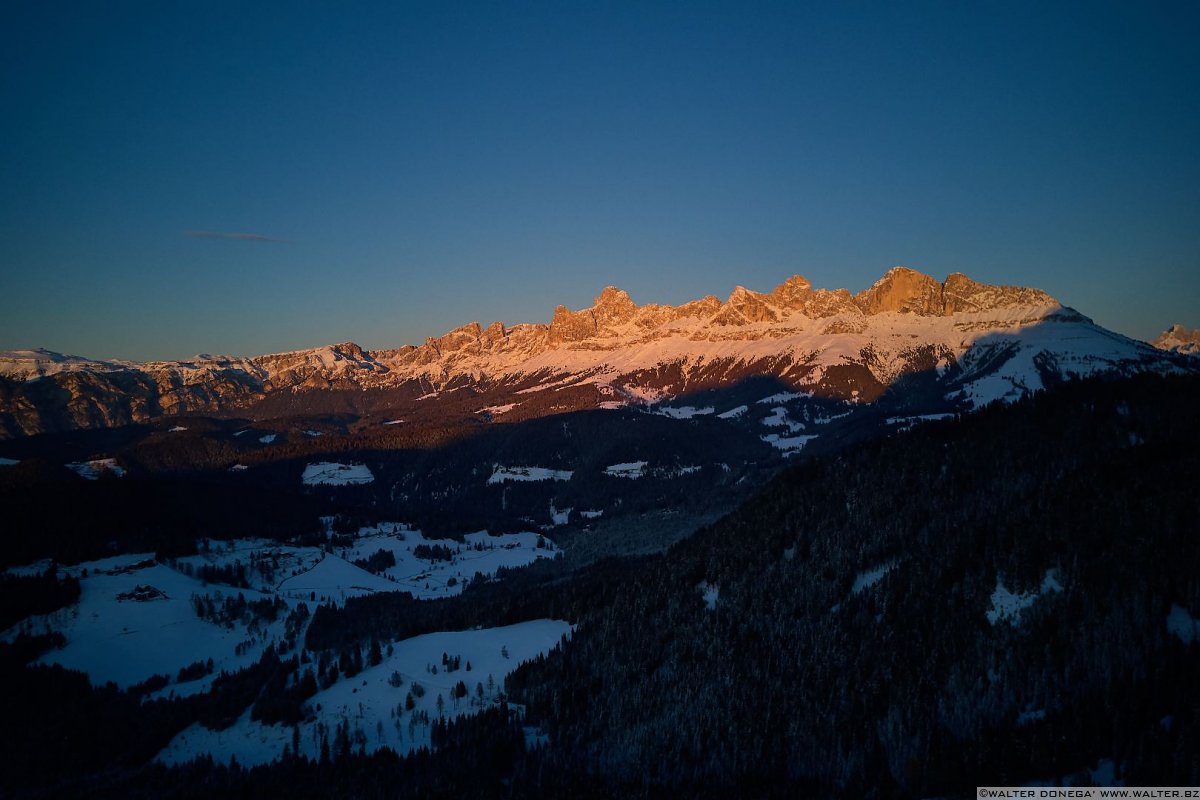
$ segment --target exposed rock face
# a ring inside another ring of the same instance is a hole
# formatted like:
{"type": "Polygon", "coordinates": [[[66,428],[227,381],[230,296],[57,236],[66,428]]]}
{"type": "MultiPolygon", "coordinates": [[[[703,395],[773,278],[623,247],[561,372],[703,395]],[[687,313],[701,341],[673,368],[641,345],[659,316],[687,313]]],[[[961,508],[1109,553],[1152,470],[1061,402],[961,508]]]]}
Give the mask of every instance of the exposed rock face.
{"type": "Polygon", "coordinates": [[[875,314],[885,312],[912,313],[925,316],[938,316],[942,314],[942,286],[932,277],[904,267],[894,267],[871,287],[854,297],[865,314],[875,314]]]}
{"type": "Polygon", "coordinates": [[[1054,299],[1043,291],[1037,289],[1005,286],[993,286],[977,283],[961,273],[953,273],[946,279],[942,289],[942,314],[948,315],[960,312],[977,312],[1017,306],[1029,306],[1033,307],[1055,303],[1054,299]]]}
{"type": "MultiPolygon", "coordinates": [[[[1052,366],[1064,376],[1129,365],[1170,370],[1187,361],[1104,331],[1038,289],[984,285],[955,272],[943,283],[910,269],[897,266],[864,292],[816,289],[803,276],[793,276],[766,294],[737,286],[724,303],[713,295],[677,306],[637,305],[627,293],[610,285],[600,292],[591,308],[574,311],[559,305],[550,323],[514,325],[469,323],[419,345],[369,352],[350,342],[313,349],[248,358],[203,356],[176,362],[97,361],[38,350],[0,352],[0,438],[50,431],[122,425],[180,413],[250,414],[258,407],[302,414],[322,392],[343,391],[350,397],[364,397],[364,390],[394,390],[399,399],[426,396],[440,387],[511,392],[514,405],[542,387],[592,386],[591,402],[629,402],[729,384],[753,375],[771,375],[799,389],[869,400],[906,375],[929,374],[944,382],[961,373],[979,379],[1015,365],[1013,339],[1027,326],[1042,325],[1036,363],[1052,366]],[[1078,358],[1071,351],[1079,337],[1098,336],[1089,356],[1078,358]],[[1065,326],[1081,326],[1067,337],[1065,326]],[[1044,333],[1051,321],[1057,334],[1044,333]]],[[[1184,352],[1200,349],[1200,335],[1177,326],[1156,342],[1184,352]]],[[[1018,388],[1039,382],[1037,375],[1010,378],[1018,388]]]]}
{"type": "Polygon", "coordinates": [[[596,335],[597,331],[597,324],[595,315],[591,309],[585,309],[578,312],[571,312],[566,306],[560,305],[556,307],[550,326],[549,340],[552,345],[582,341],[596,335]]]}
{"type": "Polygon", "coordinates": [[[769,304],[767,296],[747,289],[741,286],[737,286],[721,309],[710,321],[715,325],[744,325],[753,323],[776,322],[780,318],[773,306],[769,304]]]}
{"type": "Polygon", "coordinates": [[[615,287],[607,286],[595,299],[592,311],[597,326],[602,329],[622,324],[630,320],[637,314],[638,308],[626,292],[615,287]]]}
{"type": "Polygon", "coordinates": [[[1190,330],[1180,324],[1176,324],[1158,336],[1151,344],[1160,349],[1185,354],[1200,354],[1200,329],[1190,330]]]}

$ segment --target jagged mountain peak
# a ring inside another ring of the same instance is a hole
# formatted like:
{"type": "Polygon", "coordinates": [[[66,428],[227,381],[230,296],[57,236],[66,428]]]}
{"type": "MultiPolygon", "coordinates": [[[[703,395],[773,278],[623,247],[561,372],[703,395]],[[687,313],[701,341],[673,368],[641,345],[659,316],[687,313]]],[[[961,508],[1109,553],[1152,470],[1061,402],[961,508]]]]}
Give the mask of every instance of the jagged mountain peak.
{"type": "Polygon", "coordinates": [[[1200,354],[1200,329],[1189,329],[1177,322],[1153,340],[1152,344],[1159,349],[1187,354],[1200,354]]]}
{"type": "Polygon", "coordinates": [[[866,314],[873,314],[887,312],[913,313],[925,316],[936,316],[942,313],[942,285],[930,276],[903,266],[895,266],[870,287],[854,297],[866,314]]]}

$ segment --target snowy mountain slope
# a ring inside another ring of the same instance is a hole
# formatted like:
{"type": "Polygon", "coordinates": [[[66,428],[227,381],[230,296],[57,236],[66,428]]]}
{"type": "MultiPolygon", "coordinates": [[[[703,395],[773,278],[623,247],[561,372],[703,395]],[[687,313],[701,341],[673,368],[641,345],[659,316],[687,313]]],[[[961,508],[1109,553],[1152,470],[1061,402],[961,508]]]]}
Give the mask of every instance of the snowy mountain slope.
{"type": "Polygon", "coordinates": [[[1071,377],[1106,372],[1169,371],[1192,368],[1178,356],[1108,332],[1039,290],[979,284],[956,272],[943,282],[898,266],[862,293],[816,289],[798,275],[765,294],[738,286],[723,303],[711,296],[676,307],[635,304],[626,292],[607,286],[589,309],[573,311],[559,305],[549,324],[467,324],[418,346],[369,352],[352,343],[245,359],[205,356],[178,362],[99,362],[40,351],[11,351],[0,354],[0,435],[15,436],[52,430],[109,426],[183,413],[238,414],[261,417],[323,409],[335,392],[340,409],[353,410],[370,401],[406,414],[444,405],[451,393],[467,398],[486,393],[485,410],[503,408],[506,421],[558,411],[646,402],[729,385],[752,375],[770,375],[797,389],[829,397],[873,401],[904,376],[928,372],[967,403],[979,403],[1071,377]]]}
{"type": "MultiPolygon", "coordinates": [[[[159,674],[173,678],[185,667],[212,658],[214,673],[248,666],[258,660],[266,647],[286,639],[286,616],[301,604],[342,603],[348,598],[379,592],[409,591],[416,598],[433,599],[457,595],[477,573],[490,578],[501,568],[516,568],[557,554],[556,548],[533,532],[491,536],[485,531],[467,535],[463,542],[427,540],[421,532],[393,522],[360,529],[341,556],[316,547],[286,546],[266,540],[241,540],[206,545],[202,553],[163,562],[150,553],[129,554],[58,569],[81,580],[80,602],[51,614],[35,616],[0,634],[0,641],[8,641],[20,633],[61,633],[66,645],[45,654],[41,661],[85,672],[98,685],[112,681],[124,689],[159,674]],[[220,607],[227,601],[279,604],[275,614],[202,615],[196,610],[199,597],[220,607]],[[353,564],[381,550],[392,553],[394,563],[376,574],[353,564]],[[452,549],[448,559],[422,558],[420,548],[436,546],[452,549]],[[223,583],[230,575],[241,575],[250,586],[223,583]]],[[[194,681],[173,681],[163,691],[184,695],[207,689],[212,676],[194,681]]],[[[36,574],[46,570],[47,562],[9,570],[13,574],[36,574]]]]}
{"type": "MultiPolygon", "coordinates": [[[[545,654],[572,631],[569,623],[542,618],[503,627],[427,634],[392,643],[391,654],[351,679],[343,680],[309,698],[309,706],[320,711],[297,727],[300,752],[315,759],[319,756],[322,731],[327,737],[341,723],[349,726],[351,736],[370,752],[386,746],[402,754],[430,745],[430,719],[470,714],[495,703],[503,691],[505,677],[521,663],[545,654]],[[448,672],[441,667],[443,652],[459,657],[469,667],[448,672]],[[454,687],[461,680],[469,693],[463,698],[454,698],[454,687]],[[413,708],[405,708],[407,696],[413,696],[413,708]]],[[[197,723],[180,733],[157,757],[166,764],[182,763],[206,753],[223,762],[235,756],[242,765],[266,764],[280,757],[294,741],[294,728],[251,721],[249,709],[231,728],[217,732],[197,723]]]]}

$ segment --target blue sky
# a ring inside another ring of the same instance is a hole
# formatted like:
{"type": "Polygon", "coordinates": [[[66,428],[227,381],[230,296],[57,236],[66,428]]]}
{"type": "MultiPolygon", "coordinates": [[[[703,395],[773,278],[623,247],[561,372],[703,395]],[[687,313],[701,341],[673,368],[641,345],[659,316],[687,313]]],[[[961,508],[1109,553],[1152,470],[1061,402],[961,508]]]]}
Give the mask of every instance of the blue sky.
{"type": "Polygon", "coordinates": [[[608,283],[627,289],[638,302],[676,303],[743,284],[764,291],[797,272],[823,287],[862,290],[892,265],[904,264],[941,278],[956,270],[983,281],[1038,286],[1117,331],[1146,338],[1175,322],[1200,327],[1200,3],[1182,3],[379,3],[24,3],[7,10],[0,45],[0,348],[41,347],[96,357],[173,358],[205,352],[247,355],[352,340],[370,348],[415,343],[469,320],[548,321],[555,303],[582,308],[608,283]]]}

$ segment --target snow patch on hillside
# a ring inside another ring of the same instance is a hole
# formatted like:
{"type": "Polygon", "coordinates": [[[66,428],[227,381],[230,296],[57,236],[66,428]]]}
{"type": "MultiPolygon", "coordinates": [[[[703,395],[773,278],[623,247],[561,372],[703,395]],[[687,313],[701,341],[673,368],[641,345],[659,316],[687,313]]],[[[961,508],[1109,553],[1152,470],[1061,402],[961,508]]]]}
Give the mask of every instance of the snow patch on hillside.
{"type": "Polygon", "coordinates": [[[903,425],[910,426],[917,423],[925,421],[933,421],[953,418],[957,415],[953,413],[936,413],[932,414],[928,414],[912,416],[890,417],[886,420],[888,425],[903,425]]]}
{"type": "Polygon", "coordinates": [[[494,465],[494,473],[487,479],[487,484],[495,484],[510,481],[516,481],[523,482],[552,480],[569,481],[574,473],[570,470],[556,470],[540,467],[507,467],[499,465],[494,465]]]}
{"type": "Polygon", "coordinates": [[[552,502],[550,506],[550,515],[552,524],[556,526],[568,524],[570,515],[573,508],[557,509],[552,502]]]}
{"type": "Polygon", "coordinates": [[[604,474],[613,477],[617,477],[629,479],[637,479],[642,477],[648,462],[643,461],[621,463],[608,466],[604,469],[604,474]]]}
{"type": "Polygon", "coordinates": [[[811,393],[787,392],[780,392],[758,400],[756,404],[777,404],[789,402],[800,398],[811,397],[811,393]]]}
{"type": "Polygon", "coordinates": [[[501,415],[510,411],[520,405],[519,403],[511,403],[507,404],[491,406],[481,409],[476,413],[487,413],[496,416],[501,415]]]}
{"type": "Polygon", "coordinates": [[[327,555],[306,572],[283,580],[277,588],[280,594],[302,600],[309,599],[315,594],[322,599],[344,600],[349,597],[399,590],[395,582],[367,571],[335,555],[327,555]]]}
{"type": "Polygon", "coordinates": [[[659,407],[654,413],[674,419],[691,419],[697,416],[710,415],[714,413],[715,408],[711,406],[700,408],[692,406],[683,406],[679,407],[659,407]]]}
{"type": "Polygon", "coordinates": [[[797,433],[805,428],[804,424],[789,419],[787,415],[787,409],[782,406],[777,406],[771,409],[771,414],[761,420],[763,425],[769,427],[786,427],[790,433],[797,433]]]}
{"type": "Polygon", "coordinates": [[[98,480],[102,474],[110,474],[116,477],[121,477],[125,476],[125,471],[113,457],[82,462],[67,463],[65,466],[82,477],[89,480],[98,480]]]}
{"type": "MultiPolygon", "coordinates": [[[[397,564],[382,571],[382,577],[390,582],[389,591],[406,591],[421,599],[433,599],[457,595],[478,573],[487,578],[495,575],[500,568],[514,568],[524,566],[540,558],[553,558],[559,553],[554,544],[538,534],[530,531],[494,536],[485,531],[467,534],[461,543],[451,540],[426,539],[420,531],[402,530],[392,523],[384,523],[377,527],[360,529],[356,543],[343,554],[348,561],[368,558],[382,549],[391,553],[397,564]],[[450,551],[450,560],[420,558],[414,552],[423,545],[428,548],[441,547],[450,551]]],[[[326,586],[327,591],[340,593],[342,586],[326,586]]]]}
{"type": "MultiPolygon", "coordinates": [[[[572,632],[568,622],[540,619],[497,628],[428,634],[392,643],[393,653],[381,662],[318,693],[307,702],[312,709],[320,708],[315,719],[300,724],[299,751],[312,759],[319,757],[323,729],[331,747],[336,726],[344,722],[369,753],[387,746],[402,754],[430,745],[430,724],[424,719],[453,718],[474,713],[495,703],[503,690],[504,678],[523,662],[548,652],[572,632]],[[459,657],[463,665],[471,663],[470,672],[463,668],[448,673],[442,666],[442,653],[459,657]],[[453,689],[461,680],[468,692],[462,699],[453,699],[453,689]],[[414,696],[414,709],[405,710],[405,702],[410,691],[414,696]],[[412,688],[415,682],[425,691],[418,698],[412,688]],[[439,669],[436,675],[429,671],[431,665],[439,669]]],[[[234,756],[244,766],[264,764],[277,759],[292,742],[293,731],[290,726],[271,726],[249,720],[249,710],[229,729],[216,732],[196,723],[178,734],[157,758],[167,764],[179,764],[204,753],[225,764],[234,756]]]]}
{"type": "Polygon", "coordinates": [[[0,466],[10,466],[15,465],[20,463],[19,460],[12,459],[8,458],[0,457],[0,466]]]}
{"type": "Polygon", "coordinates": [[[806,446],[808,442],[817,438],[817,435],[805,435],[790,437],[784,437],[777,434],[768,434],[760,437],[762,441],[769,443],[774,447],[783,451],[786,455],[790,455],[800,451],[806,446]]]}
{"type": "Polygon", "coordinates": [[[1185,644],[1190,644],[1196,641],[1200,641],[1200,620],[1196,619],[1184,608],[1176,604],[1172,604],[1166,623],[1169,633],[1177,637],[1185,644]]]}
{"type": "Polygon", "coordinates": [[[1033,605],[1036,600],[1050,592],[1062,592],[1063,588],[1057,579],[1055,569],[1048,569],[1038,590],[1019,594],[1009,591],[1004,585],[1001,577],[997,577],[997,585],[991,596],[992,606],[986,613],[987,620],[993,626],[1003,621],[1008,622],[1015,627],[1020,625],[1020,612],[1033,605]]]}
{"type": "Polygon", "coordinates": [[[371,483],[375,477],[365,464],[345,464],[334,462],[319,462],[306,465],[302,478],[303,485],[332,485],[339,486],[371,483]]]}
{"type": "Polygon", "coordinates": [[[748,406],[744,405],[740,405],[727,411],[717,415],[718,418],[723,419],[735,419],[745,414],[748,410],[748,406]]]}
{"type": "Polygon", "coordinates": [[[856,595],[875,585],[890,571],[897,566],[898,561],[892,560],[871,569],[859,572],[856,576],[850,592],[851,595],[856,595]]]}

